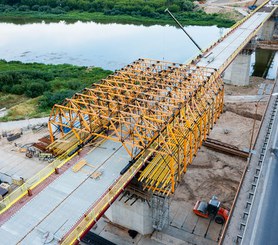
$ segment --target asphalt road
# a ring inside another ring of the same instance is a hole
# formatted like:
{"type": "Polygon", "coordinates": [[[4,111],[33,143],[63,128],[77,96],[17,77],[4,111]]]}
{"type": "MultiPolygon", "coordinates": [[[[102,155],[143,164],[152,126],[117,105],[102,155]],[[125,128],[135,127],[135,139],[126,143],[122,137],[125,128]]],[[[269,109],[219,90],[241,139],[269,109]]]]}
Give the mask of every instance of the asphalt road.
{"type": "MultiPolygon", "coordinates": [[[[269,162],[269,174],[266,180],[265,185],[265,191],[263,200],[261,200],[261,210],[257,218],[258,222],[256,222],[257,226],[255,232],[253,232],[253,240],[255,245],[278,245],[278,197],[277,193],[278,183],[278,159],[273,155],[269,162]]],[[[278,145],[278,141],[276,139],[276,146],[278,145]]]]}
{"type": "Polygon", "coordinates": [[[247,245],[278,245],[278,156],[278,111],[273,114],[274,120],[272,123],[271,135],[267,142],[265,137],[266,137],[271,117],[277,96],[278,90],[278,77],[277,75],[273,91],[273,95],[270,99],[255,145],[254,150],[249,163],[240,189],[228,224],[220,243],[222,245],[238,244],[247,245]],[[264,159],[262,159],[262,150],[264,146],[266,149],[264,159]],[[277,157],[273,153],[273,148],[277,148],[276,153],[277,157]],[[253,183],[257,183],[255,194],[253,183]],[[257,180],[253,177],[258,176],[259,173],[261,177],[257,180]],[[260,166],[258,164],[261,159],[263,161],[260,166]],[[252,200],[252,206],[249,205],[252,200]]]}
{"type": "Polygon", "coordinates": [[[268,189],[266,197],[263,203],[263,209],[261,215],[261,222],[259,223],[257,235],[257,244],[273,244],[273,245],[278,243],[278,197],[277,193],[278,181],[278,166],[277,168],[278,161],[276,160],[271,168],[272,173],[270,174],[272,175],[268,180],[268,184],[267,189],[268,189]]]}
{"type": "Polygon", "coordinates": [[[246,244],[259,245],[278,245],[278,197],[277,193],[278,183],[278,157],[277,150],[274,155],[273,149],[278,149],[278,114],[277,112],[275,118],[273,122],[273,129],[271,133],[269,145],[268,144],[263,166],[263,171],[260,179],[259,180],[259,185],[254,199],[252,208],[250,211],[250,216],[246,228],[245,236],[243,238],[242,244],[246,244]]]}

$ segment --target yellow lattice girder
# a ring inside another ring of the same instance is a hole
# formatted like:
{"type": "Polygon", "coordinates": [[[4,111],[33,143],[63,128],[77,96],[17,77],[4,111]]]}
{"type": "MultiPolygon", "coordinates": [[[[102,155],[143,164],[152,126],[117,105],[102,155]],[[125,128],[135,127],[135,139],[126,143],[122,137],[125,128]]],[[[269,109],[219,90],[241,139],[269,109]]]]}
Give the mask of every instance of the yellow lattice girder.
{"type": "Polygon", "coordinates": [[[79,93],[75,94],[71,99],[67,99],[60,105],[54,105],[50,117],[49,124],[52,140],[54,140],[54,131],[65,137],[67,131],[71,129],[71,135],[81,143],[93,135],[107,139],[120,142],[132,158],[137,159],[147,149],[152,152],[152,157],[148,160],[145,168],[141,171],[139,179],[147,189],[158,190],[164,193],[174,192],[176,182],[180,179],[181,174],[186,171],[187,165],[191,163],[199,148],[223,109],[223,83],[217,72],[212,69],[144,59],[139,59],[97,83],[79,93]],[[104,134],[99,133],[100,129],[106,130],[104,134]]]}

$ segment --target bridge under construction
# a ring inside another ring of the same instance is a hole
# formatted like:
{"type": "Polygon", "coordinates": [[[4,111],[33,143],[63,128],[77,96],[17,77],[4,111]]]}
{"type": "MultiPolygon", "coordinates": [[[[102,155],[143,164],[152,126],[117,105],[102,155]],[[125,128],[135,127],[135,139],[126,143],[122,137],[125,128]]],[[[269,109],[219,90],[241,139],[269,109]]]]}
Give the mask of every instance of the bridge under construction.
{"type": "Polygon", "coordinates": [[[187,170],[187,166],[191,164],[199,149],[223,111],[224,93],[224,84],[221,74],[275,11],[277,7],[265,3],[253,13],[235,26],[226,35],[189,64],[183,64],[145,59],[139,59],[97,83],[61,103],[54,106],[49,117],[49,128],[51,143],[47,148],[58,157],[41,175],[30,179],[9,196],[0,202],[3,220],[0,229],[0,235],[5,244],[75,244],[92,227],[131,181],[135,179],[144,191],[150,191],[153,195],[164,198],[174,192],[182,176],[187,170]],[[56,172],[68,165],[70,166],[57,178],[49,183],[33,197],[32,190],[41,185],[56,172]],[[70,159],[78,154],[88,145],[92,148],[71,166],[70,159]],[[20,202],[29,195],[32,198],[22,206],[20,202]]]}
{"type": "MultiPolygon", "coordinates": [[[[141,59],[129,65],[105,79],[80,93],[76,94],[70,99],[66,99],[62,105],[55,105],[50,116],[49,127],[51,131],[51,139],[54,140],[53,128],[61,134],[61,138],[69,136],[63,132],[70,128],[69,134],[76,139],[70,142],[90,142],[93,136],[120,143],[130,157],[130,162],[127,166],[126,170],[139,158],[143,158],[140,168],[146,165],[140,174],[139,180],[143,182],[145,188],[167,195],[174,192],[176,183],[180,178],[181,173],[186,172],[187,165],[191,163],[199,148],[222,111],[223,105],[224,85],[217,71],[207,68],[141,59]]],[[[54,151],[60,151],[59,144],[53,143],[49,148],[54,151]]]]}

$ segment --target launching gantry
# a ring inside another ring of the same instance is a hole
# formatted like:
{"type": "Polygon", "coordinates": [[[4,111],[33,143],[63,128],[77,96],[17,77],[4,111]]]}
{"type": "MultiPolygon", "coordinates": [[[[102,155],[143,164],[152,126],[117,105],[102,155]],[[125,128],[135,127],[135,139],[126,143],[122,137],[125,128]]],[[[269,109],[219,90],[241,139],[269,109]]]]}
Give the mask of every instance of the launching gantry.
{"type": "Polygon", "coordinates": [[[206,138],[214,124],[223,110],[224,85],[219,73],[215,70],[208,68],[144,59],[139,59],[97,83],[93,84],[91,88],[86,88],[80,93],[76,93],[71,99],[67,99],[60,105],[56,104],[52,110],[49,121],[49,127],[51,139],[54,143],[49,148],[58,154],[64,151],[57,142],[78,142],[82,145],[97,137],[120,142],[131,157],[130,166],[141,158],[143,164],[137,175],[138,180],[142,182],[145,189],[164,195],[168,195],[174,192],[177,182],[181,179],[181,175],[186,172],[188,164],[192,163],[193,159],[202,143],[206,138]]]}

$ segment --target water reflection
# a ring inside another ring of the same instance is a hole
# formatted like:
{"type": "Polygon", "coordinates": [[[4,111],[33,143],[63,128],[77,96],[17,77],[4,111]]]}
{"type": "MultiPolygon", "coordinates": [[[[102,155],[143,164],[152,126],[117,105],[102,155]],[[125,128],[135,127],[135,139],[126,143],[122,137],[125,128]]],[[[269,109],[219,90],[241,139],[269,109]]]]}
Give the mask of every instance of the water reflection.
{"type": "MultiPolygon", "coordinates": [[[[0,23],[0,32],[1,36],[0,45],[0,58],[7,60],[17,60],[25,62],[39,62],[55,64],[68,63],[77,65],[98,66],[111,70],[118,69],[140,57],[183,63],[198,54],[198,50],[194,45],[184,34],[181,30],[171,26],[165,26],[155,25],[151,26],[118,24],[103,24],[92,22],[78,22],[70,24],[63,22],[46,24],[45,22],[21,25],[6,23],[0,23]]],[[[207,27],[197,26],[189,26],[185,28],[202,48],[206,48],[221,36],[225,30],[212,26],[207,27]]]]}
{"type": "Polygon", "coordinates": [[[250,75],[270,79],[275,79],[276,77],[277,68],[278,64],[278,56],[276,52],[277,51],[269,50],[258,49],[252,54],[251,59],[251,66],[250,75]]]}

